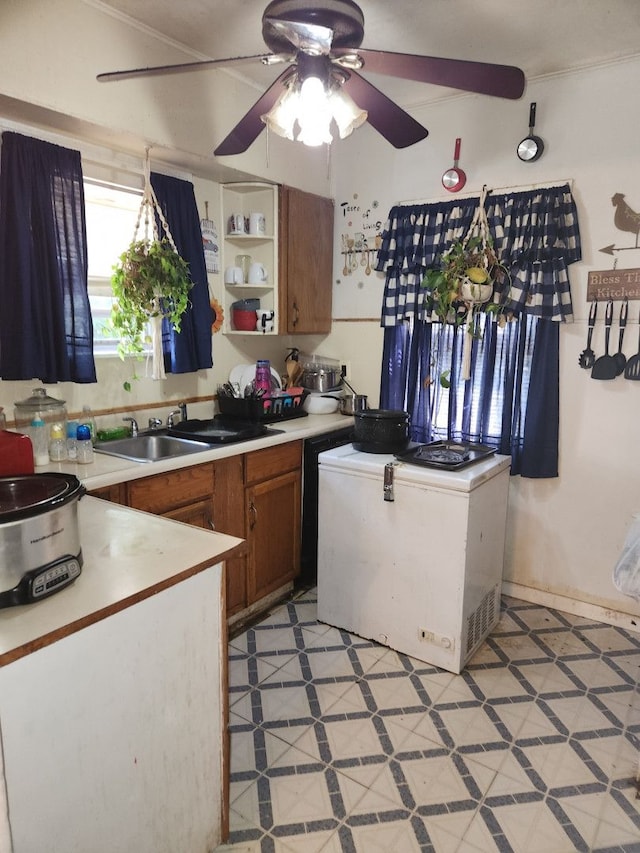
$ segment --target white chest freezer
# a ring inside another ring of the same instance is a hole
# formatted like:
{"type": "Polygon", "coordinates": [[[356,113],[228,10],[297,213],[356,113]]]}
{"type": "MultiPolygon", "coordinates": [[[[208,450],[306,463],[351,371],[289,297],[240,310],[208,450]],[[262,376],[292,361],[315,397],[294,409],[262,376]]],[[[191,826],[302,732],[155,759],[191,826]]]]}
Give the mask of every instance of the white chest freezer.
{"type": "Polygon", "coordinates": [[[458,471],[432,469],[396,460],[394,456],[358,452],[350,444],[319,454],[318,565],[318,620],[375,641],[424,662],[459,674],[499,619],[509,481],[510,457],[494,455],[458,471]]]}

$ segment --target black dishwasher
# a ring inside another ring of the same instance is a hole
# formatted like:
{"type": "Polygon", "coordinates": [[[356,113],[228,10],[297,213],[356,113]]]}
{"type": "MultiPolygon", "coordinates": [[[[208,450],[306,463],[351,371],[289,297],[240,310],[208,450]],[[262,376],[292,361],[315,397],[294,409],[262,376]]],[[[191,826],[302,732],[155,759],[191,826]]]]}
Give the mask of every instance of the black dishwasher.
{"type": "Polygon", "coordinates": [[[302,512],[301,567],[301,571],[296,584],[302,587],[314,586],[317,581],[318,508],[318,457],[320,453],[353,442],[353,427],[349,426],[319,435],[305,440],[303,452],[303,489],[302,512]]]}

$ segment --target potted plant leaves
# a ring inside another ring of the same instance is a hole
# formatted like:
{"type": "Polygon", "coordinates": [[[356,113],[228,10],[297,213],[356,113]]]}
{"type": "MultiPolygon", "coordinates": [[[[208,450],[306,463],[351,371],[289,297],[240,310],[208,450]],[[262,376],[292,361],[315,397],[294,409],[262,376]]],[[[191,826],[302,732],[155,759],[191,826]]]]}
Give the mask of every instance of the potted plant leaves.
{"type": "MultiPolygon", "coordinates": [[[[111,313],[111,325],[119,336],[118,353],[123,360],[126,355],[142,355],[150,338],[146,335],[147,325],[151,326],[152,360],[152,379],[165,378],[162,344],[162,321],[165,317],[175,330],[179,332],[182,317],[189,304],[189,293],[193,286],[187,262],[179,255],[150,183],[147,170],[146,182],[133,240],[114,267],[111,282],[115,300],[111,313]],[[155,218],[157,212],[167,237],[159,238],[155,218]],[[145,232],[142,238],[137,237],[143,212],[145,217],[145,232]],[[153,235],[149,236],[149,219],[153,222],[153,235]]],[[[124,388],[131,390],[128,381],[124,388]]]]}
{"type": "Polygon", "coordinates": [[[468,232],[464,238],[453,243],[441,257],[439,267],[427,270],[420,285],[424,288],[427,307],[442,323],[467,324],[463,351],[462,378],[467,380],[470,376],[471,343],[477,328],[477,315],[480,311],[497,314],[503,310],[505,286],[510,279],[508,270],[497,257],[489,231],[484,204],[484,190],[468,232]]]}

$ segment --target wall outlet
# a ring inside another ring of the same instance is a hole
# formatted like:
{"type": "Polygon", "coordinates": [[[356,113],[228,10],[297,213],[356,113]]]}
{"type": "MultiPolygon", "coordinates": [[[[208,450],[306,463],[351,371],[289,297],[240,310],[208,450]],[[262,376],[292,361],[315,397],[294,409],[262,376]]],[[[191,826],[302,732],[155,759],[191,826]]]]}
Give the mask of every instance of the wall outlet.
{"type": "Polygon", "coordinates": [[[425,628],[418,628],[418,635],[420,640],[440,647],[444,649],[453,650],[455,644],[453,638],[438,634],[425,628]]]}

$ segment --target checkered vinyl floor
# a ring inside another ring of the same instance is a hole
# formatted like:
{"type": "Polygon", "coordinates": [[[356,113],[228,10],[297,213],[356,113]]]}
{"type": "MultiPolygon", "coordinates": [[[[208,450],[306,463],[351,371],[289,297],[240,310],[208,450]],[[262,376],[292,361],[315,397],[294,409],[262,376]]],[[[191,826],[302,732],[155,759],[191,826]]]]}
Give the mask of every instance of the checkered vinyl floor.
{"type": "Polygon", "coordinates": [[[640,635],[504,596],[500,622],[461,676],[449,673],[317,621],[315,589],[275,609],[267,619],[230,641],[231,836],[217,853],[413,853],[571,853],[575,851],[640,852],[640,802],[637,785],[640,733],[640,635]]]}

